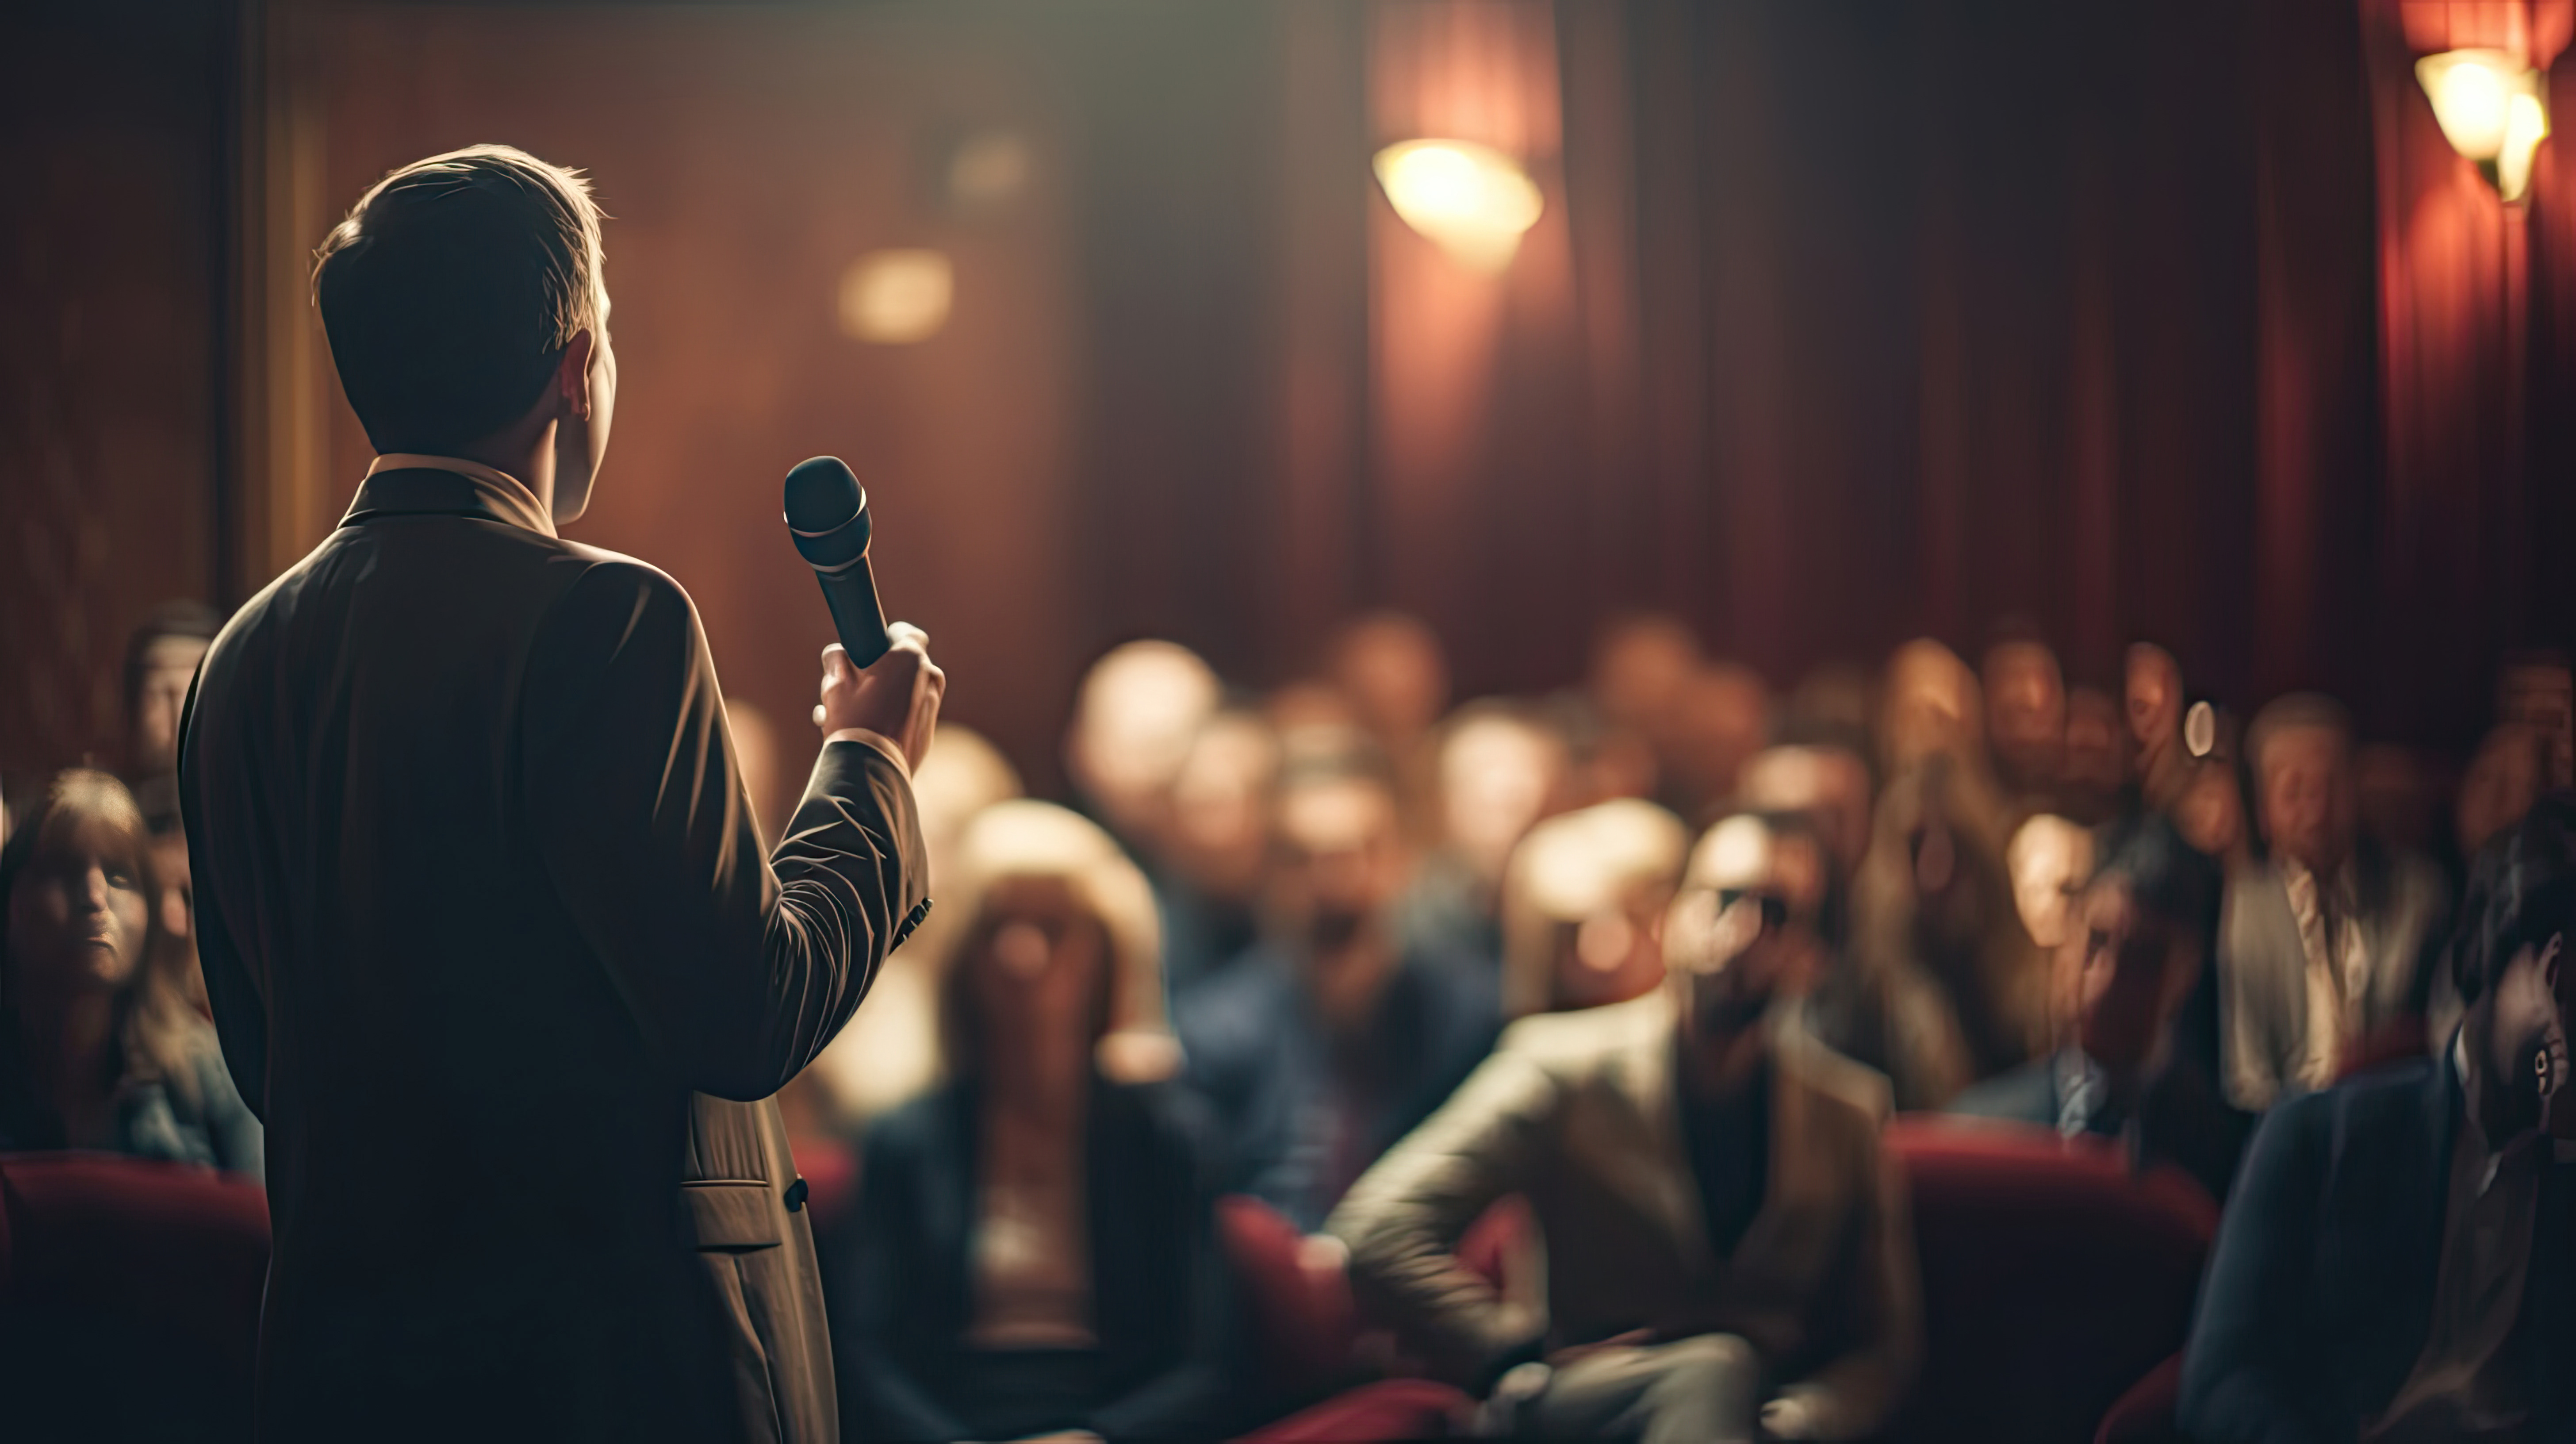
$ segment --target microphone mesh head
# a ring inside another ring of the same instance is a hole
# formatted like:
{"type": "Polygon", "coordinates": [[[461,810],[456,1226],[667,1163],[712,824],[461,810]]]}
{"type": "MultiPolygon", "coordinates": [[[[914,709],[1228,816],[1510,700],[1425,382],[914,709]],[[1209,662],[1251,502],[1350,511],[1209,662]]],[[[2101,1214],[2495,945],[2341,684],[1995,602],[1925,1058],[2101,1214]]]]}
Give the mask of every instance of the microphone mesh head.
{"type": "Polygon", "coordinates": [[[799,532],[822,533],[845,524],[865,509],[865,494],[851,469],[838,457],[819,456],[800,463],[789,472],[784,483],[784,515],[789,526],[799,532]]]}

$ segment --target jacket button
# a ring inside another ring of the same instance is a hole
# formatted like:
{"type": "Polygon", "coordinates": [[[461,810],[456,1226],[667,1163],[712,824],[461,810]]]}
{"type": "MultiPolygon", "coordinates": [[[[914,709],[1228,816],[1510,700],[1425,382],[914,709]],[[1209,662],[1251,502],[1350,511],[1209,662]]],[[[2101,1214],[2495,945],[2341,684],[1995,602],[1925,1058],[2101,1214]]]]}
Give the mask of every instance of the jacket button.
{"type": "Polygon", "coordinates": [[[800,1176],[794,1179],[785,1192],[785,1201],[787,1210],[792,1213],[803,1209],[808,1193],[807,1181],[800,1176]]]}

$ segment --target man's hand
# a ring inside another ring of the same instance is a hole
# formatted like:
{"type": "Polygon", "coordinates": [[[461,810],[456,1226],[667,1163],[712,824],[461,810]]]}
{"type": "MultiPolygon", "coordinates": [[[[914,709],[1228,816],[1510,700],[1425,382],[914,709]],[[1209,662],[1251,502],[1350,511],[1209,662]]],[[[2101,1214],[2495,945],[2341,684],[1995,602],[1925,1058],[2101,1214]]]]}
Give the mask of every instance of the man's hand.
{"type": "Polygon", "coordinates": [[[896,745],[910,768],[918,769],[930,746],[945,685],[944,672],[927,657],[927,634],[907,622],[890,625],[891,649],[864,671],[853,666],[845,649],[838,642],[824,649],[820,701],[812,716],[827,741],[860,739],[844,735],[863,731],[879,735],[896,745]]]}
{"type": "Polygon", "coordinates": [[[1819,1437],[1819,1421],[1812,1401],[1794,1396],[1775,1397],[1763,1404],[1760,1413],[1760,1426],[1767,1438],[1778,1440],[1809,1440],[1819,1437]]]}

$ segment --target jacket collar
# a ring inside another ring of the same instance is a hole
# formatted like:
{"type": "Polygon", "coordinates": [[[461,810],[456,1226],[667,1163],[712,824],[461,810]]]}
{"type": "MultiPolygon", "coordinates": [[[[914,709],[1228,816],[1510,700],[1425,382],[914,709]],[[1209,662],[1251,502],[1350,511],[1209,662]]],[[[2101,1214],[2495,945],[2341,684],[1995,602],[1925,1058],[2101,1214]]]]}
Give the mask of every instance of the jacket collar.
{"type": "Polygon", "coordinates": [[[341,525],[350,525],[392,515],[470,515],[554,537],[558,536],[550,515],[531,490],[514,477],[467,459],[393,452],[376,457],[341,525]]]}

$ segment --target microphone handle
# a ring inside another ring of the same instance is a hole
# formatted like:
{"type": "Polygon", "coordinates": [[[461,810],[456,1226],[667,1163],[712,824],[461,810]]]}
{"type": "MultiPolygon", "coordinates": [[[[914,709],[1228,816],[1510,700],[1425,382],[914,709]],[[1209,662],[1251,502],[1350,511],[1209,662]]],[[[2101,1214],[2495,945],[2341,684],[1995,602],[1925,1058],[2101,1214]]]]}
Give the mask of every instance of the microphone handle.
{"type": "Polygon", "coordinates": [[[864,669],[882,657],[892,646],[868,559],[864,555],[841,571],[817,574],[838,635],[854,666],[864,669]]]}

